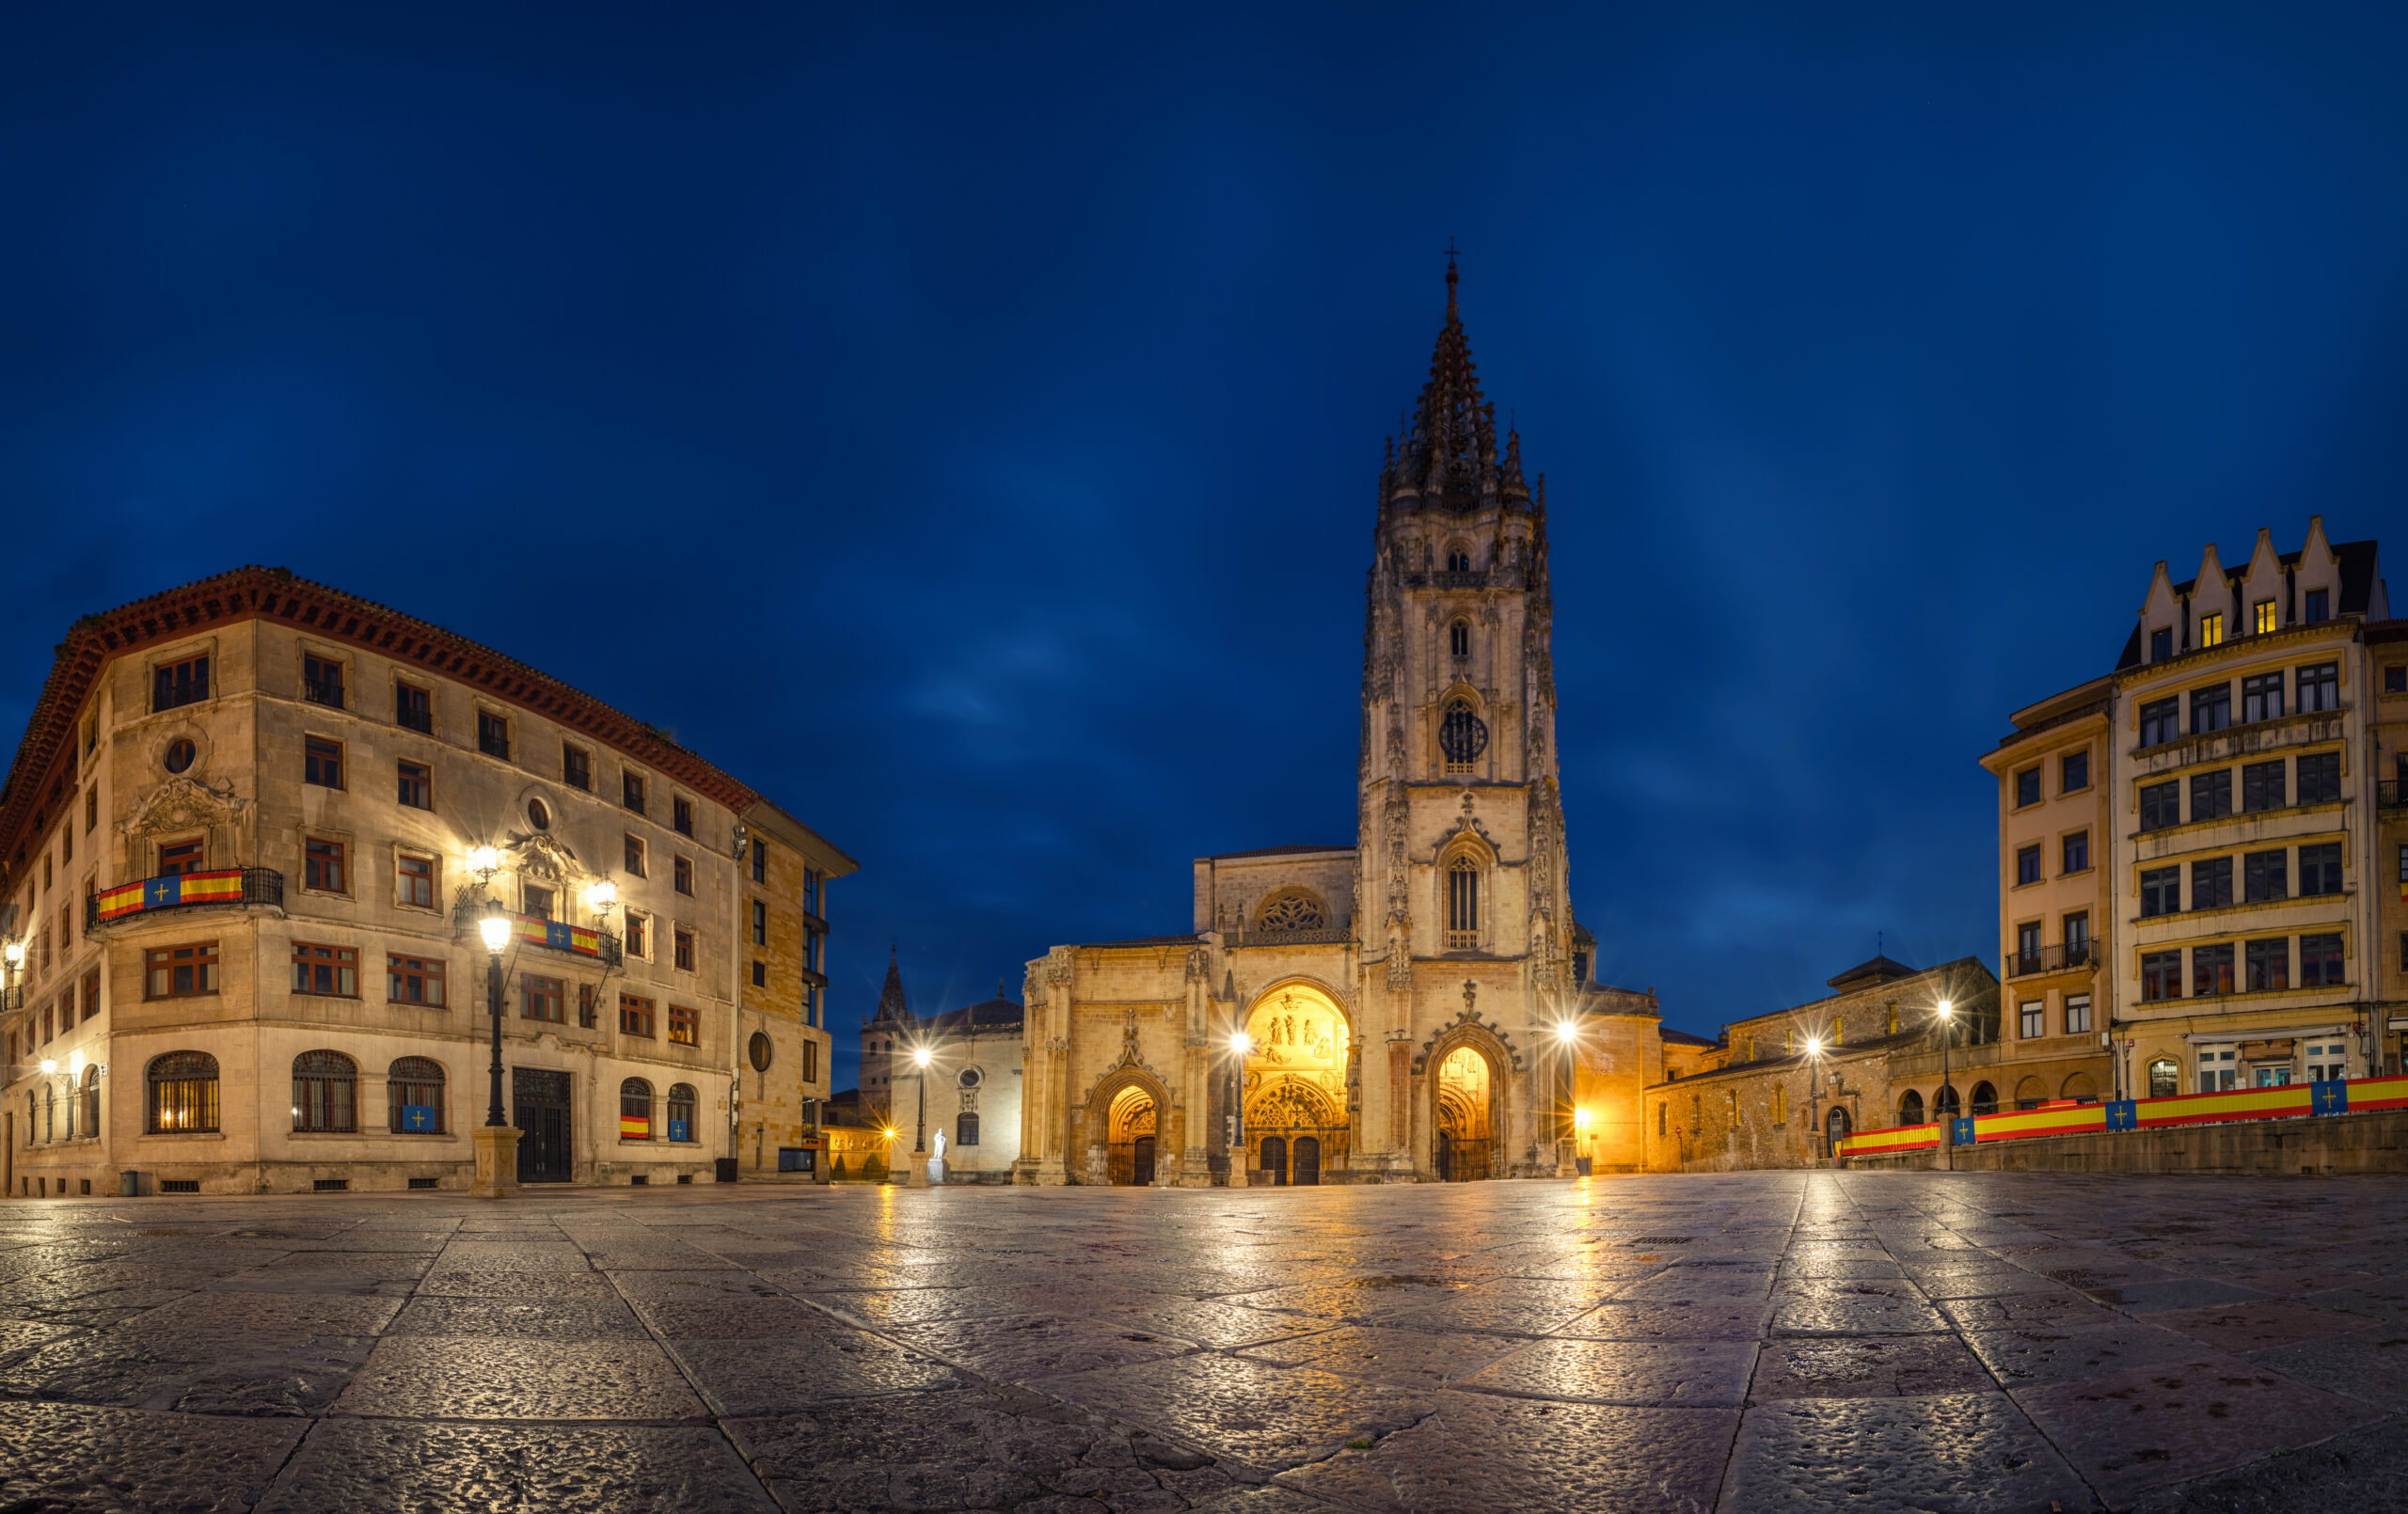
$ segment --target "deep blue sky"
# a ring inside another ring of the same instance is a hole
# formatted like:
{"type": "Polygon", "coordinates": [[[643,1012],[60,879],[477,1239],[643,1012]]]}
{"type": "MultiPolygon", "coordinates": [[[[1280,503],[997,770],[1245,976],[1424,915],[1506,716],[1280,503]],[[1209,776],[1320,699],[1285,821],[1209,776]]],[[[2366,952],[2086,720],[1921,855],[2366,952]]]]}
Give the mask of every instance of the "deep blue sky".
{"type": "Polygon", "coordinates": [[[894,936],[920,1007],[965,1003],[1053,942],[1186,929],[1191,857],[1265,844],[1351,840],[1363,580],[1380,443],[1419,387],[1442,309],[1440,248],[1461,239],[1465,316],[1487,388],[1550,481],[1572,883],[1609,981],[1659,987],[1671,1023],[1700,1029],[1811,997],[1882,932],[1913,963],[1995,950],[1993,790],[1976,764],[2016,708],[2108,667],[2161,556],[2186,576],[2210,538],[2242,552],[2260,524],[2291,548],[2317,510],[2337,540],[2383,532],[2408,468],[2407,12],[2298,7],[1295,8],[922,8],[417,6],[15,7],[0,24],[0,718],[13,740],[71,618],[244,561],[279,562],[493,642],[664,727],[820,828],[866,864],[834,893],[837,1023],[869,1008],[894,936]]]}

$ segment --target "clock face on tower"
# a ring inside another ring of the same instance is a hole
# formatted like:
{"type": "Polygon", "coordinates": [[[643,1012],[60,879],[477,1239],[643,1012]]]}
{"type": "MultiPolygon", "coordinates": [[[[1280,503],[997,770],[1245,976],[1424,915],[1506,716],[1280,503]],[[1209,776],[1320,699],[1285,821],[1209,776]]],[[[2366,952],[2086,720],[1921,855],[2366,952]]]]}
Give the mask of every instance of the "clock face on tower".
{"type": "Polygon", "coordinates": [[[1466,765],[1476,760],[1484,750],[1489,739],[1488,728],[1473,712],[1467,702],[1459,700],[1451,703],[1446,711],[1439,733],[1440,748],[1450,765],[1466,765]]]}

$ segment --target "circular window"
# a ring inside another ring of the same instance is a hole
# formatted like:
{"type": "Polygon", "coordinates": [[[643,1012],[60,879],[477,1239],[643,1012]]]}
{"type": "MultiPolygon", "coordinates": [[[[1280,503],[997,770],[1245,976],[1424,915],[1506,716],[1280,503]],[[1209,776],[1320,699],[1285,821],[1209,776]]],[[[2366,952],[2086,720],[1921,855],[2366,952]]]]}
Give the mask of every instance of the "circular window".
{"type": "Polygon", "coordinates": [[[767,1071],[771,1065],[774,1048],[770,1038],[764,1033],[754,1032],[749,1041],[749,1059],[752,1067],[757,1071],[767,1071]]]}
{"type": "Polygon", "coordinates": [[[1454,764],[1469,764],[1481,756],[1488,744],[1489,733],[1485,723],[1479,718],[1467,702],[1457,701],[1450,705],[1442,720],[1439,740],[1442,751],[1449,762],[1454,764]]]}
{"type": "Polygon", "coordinates": [[[191,767],[197,757],[197,748],[190,739],[178,738],[170,743],[164,755],[164,765],[168,772],[180,774],[191,767]]]}
{"type": "Polygon", "coordinates": [[[982,1074],[977,1067],[964,1067],[958,1075],[958,1084],[964,1088],[976,1088],[982,1080],[982,1074]]]}
{"type": "Polygon", "coordinates": [[[526,813],[531,824],[538,830],[547,829],[551,822],[549,808],[541,797],[530,797],[526,807],[526,813]]]}

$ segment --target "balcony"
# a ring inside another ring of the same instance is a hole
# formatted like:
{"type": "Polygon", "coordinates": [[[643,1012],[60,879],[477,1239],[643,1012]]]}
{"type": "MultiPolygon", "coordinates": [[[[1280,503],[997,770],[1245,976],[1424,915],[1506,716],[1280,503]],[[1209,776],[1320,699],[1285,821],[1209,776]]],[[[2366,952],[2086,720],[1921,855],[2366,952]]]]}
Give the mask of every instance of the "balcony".
{"type": "Polygon", "coordinates": [[[305,677],[303,684],[304,698],[308,702],[336,709],[344,708],[344,686],[339,680],[305,677]]]}
{"type": "Polygon", "coordinates": [[[2408,809],[2408,779],[2379,781],[2377,785],[2377,806],[2379,810],[2392,810],[2408,809]]]}
{"type": "Polygon", "coordinates": [[[512,915],[516,940],[522,945],[541,947],[598,960],[612,969],[623,965],[623,952],[620,939],[610,932],[580,926],[537,915],[512,915]]]}
{"type": "Polygon", "coordinates": [[[2011,954],[2004,957],[2002,977],[2009,979],[2095,969],[2095,943],[2081,941],[2039,948],[2036,951],[2011,954]]]}
{"type": "Polygon", "coordinates": [[[1259,947],[1352,944],[1354,938],[1352,927],[1323,927],[1285,930],[1249,929],[1239,927],[1225,938],[1230,947],[1259,947]]]}
{"type": "Polygon", "coordinates": [[[281,873],[268,868],[218,870],[156,876],[121,885],[86,899],[85,927],[87,932],[134,918],[171,910],[214,906],[265,906],[282,907],[284,882],[281,873]]]}

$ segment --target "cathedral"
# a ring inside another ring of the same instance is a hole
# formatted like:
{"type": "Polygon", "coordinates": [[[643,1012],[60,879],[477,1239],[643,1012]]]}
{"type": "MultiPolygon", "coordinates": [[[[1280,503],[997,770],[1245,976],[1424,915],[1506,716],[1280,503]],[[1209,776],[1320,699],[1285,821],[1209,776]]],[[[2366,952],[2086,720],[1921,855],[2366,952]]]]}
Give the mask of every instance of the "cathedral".
{"type": "Polygon", "coordinates": [[[1653,995],[1592,983],[1592,939],[1574,921],[1557,759],[1545,480],[1526,481],[1517,434],[1498,434],[1475,374],[1450,260],[1446,316],[1416,414],[1381,471],[1366,604],[1356,836],[1352,844],[1275,846],[1195,860],[1192,928],[1184,934],[1055,947],[1027,966],[1019,1182],[1185,1186],[1480,1179],[1636,1170],[1641,1164],[1640,1090],[1662,1076],[1661,1025],[1653,995]]]}

